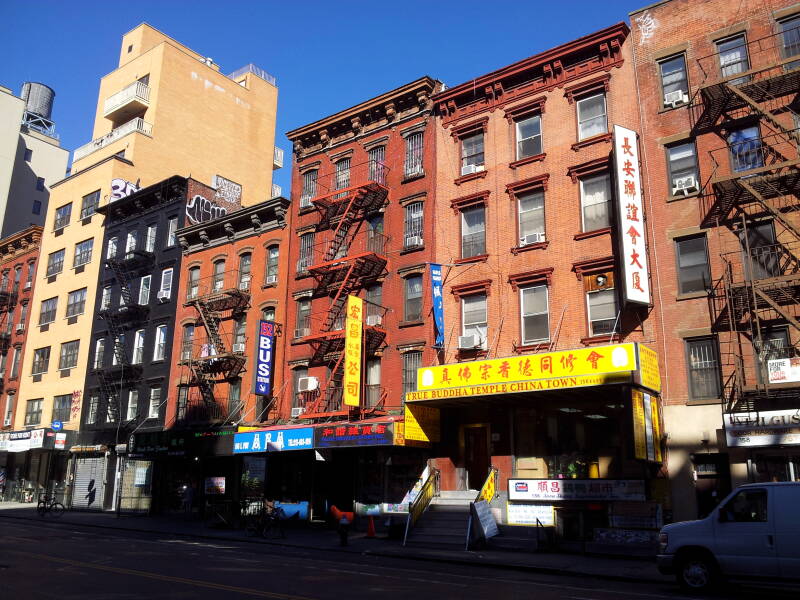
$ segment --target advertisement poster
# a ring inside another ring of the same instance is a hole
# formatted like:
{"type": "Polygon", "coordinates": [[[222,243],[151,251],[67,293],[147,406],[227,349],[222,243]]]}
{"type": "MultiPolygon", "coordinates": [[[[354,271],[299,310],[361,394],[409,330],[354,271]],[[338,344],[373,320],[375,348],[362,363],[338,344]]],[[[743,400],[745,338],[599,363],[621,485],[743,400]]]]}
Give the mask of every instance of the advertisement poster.
{"type": "Polygon", "coordinates": [[[444,320],[443,297],[443,284],[442,269],[441,264],[430,264],[432,301],[435,331],[435,338],[434,347],[440,348],[444,346],[445,325],[444,320]]]}
{"type": "Polygon", "coordinates": [[[264,396],[271,396],[271,383],[274,359],[274,355],[276,327],[274,323],[270,321],[260,320],[257,332],[256,340],[257,344],[254,384],[254,393],[264,396]]]}
{"type": "Polygon", "coordinates": [[[205,495],[224,495],[226,488],[226,477],[206,477],[204,489],[205,491],[205,495]]]}
{"type": "Polygon", "coordinates": [[[277,429],[236,433],[234,438],[233,454],[312,449],[313,448],[314,436],[314,429],[309,427],[286,429],[277,429]]]}
{"type": "Polygon", "coordinates": [[[366,424],[354,424],[348,423],[318,427],[314,431],[314,440],[315,448],[322,448],[389,445],[393,445],[393,422],[378,422],[366,424]]]}
{"type": "Polygon", "coordinates": [[[436,442],[440,441],[440,409],[435,407],[429,407],[422,405],[416,405],[404,404],[405,439],[424,442],[436,442]]]}
{"type": "Polygon", "coordinates": [[[517,504],[507,503],[507,517],[509,525],[530,526],[537,526],[537,520],[543,526],[555,526],[555,512],[552,504],[517,504]]]}

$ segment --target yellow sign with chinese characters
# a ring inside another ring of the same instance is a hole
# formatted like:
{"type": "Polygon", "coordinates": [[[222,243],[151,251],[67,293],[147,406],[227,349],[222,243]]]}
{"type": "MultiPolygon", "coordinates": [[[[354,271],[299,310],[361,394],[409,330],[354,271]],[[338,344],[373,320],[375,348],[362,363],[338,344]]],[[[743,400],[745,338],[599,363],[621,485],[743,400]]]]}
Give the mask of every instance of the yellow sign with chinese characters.
{"type": "Polygon", "coordinates": [[[421,405],[415,405],[404,404],[405,439],[410,440],[424,442],[436,442],[440,441],[440,409],[433,407],[429,407],[421,405]]]}
{"type": "Polygon", "coordinates": [[[647,459],[646,425],[645,420],[644,397],[642,391],[634,389],[632,392],[632,405],[631,403],[633,422],[634,453],[635,459],[643,460],[647,459]]]}
{"type": "Polygon", "coordinates": [[[343,392],[343,401],[345,405],[358,407],[360,405],[361,387],[362,346],[363,312],[363,300],[350,294],[347,298],[345,328],[345,346],[343,392]]]}
{"type": "Polygon", "coordinates": [[[639,381],[642,386],[657,392],[661,392],[661,381],[657,353],[650,348],[641,344],[637,344],[639,360],[639,381]]]}
{"type": "Polygon", "coordinates": [[[638,372],[637,344],[626,343],[553,352],[419,368],[417,372],[417,391],[406,394],[406,401],[410,402],[452,398],[533,391],[541,391],[631,382],[632,375],[638,372]]]}

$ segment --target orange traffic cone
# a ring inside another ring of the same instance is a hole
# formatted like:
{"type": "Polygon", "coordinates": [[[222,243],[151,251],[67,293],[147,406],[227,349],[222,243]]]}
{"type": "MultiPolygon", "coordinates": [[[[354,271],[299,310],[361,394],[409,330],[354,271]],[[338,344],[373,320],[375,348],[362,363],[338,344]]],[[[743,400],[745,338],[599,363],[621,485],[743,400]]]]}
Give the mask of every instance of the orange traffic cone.
{"type": "Polygon", "coordinates": [[[369,516],[368,519],[368,526],[366,536],[368,538],[374,538],[375,536],[375,531],[374,520],[373,516],[369,516]]]}

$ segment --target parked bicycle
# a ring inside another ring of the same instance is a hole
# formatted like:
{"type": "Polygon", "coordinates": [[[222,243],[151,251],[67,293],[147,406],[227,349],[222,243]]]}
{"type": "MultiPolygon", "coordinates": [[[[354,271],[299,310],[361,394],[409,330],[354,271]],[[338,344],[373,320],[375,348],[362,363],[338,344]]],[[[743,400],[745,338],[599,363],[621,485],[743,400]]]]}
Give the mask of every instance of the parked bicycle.
{"type": "Polygon", "coordinates": [[[251,537],[260,536],[266,539],[281,539],[285,538],[285,532],[283,526],[283,520],[285,516],[283,509],[274,505],[274,502],[265,500],[255,514],[248,515],[245,525],[245,534],[251,537]]]}
{"type": "Polygon", "coordinates": [[[37,511],[40,516],[44,517],[50,514],[55,517],[59,517],[64,513],[65,509],[64,505],[61,503],[56,501],[55,496],[50,496],[46,494],[40,494],[37,504],[37,511]]]}

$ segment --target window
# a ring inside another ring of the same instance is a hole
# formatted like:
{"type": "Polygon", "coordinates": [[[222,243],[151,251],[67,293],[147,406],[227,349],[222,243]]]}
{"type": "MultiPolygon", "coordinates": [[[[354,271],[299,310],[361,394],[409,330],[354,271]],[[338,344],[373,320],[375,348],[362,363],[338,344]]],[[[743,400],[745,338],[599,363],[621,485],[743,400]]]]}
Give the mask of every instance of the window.
{"type": "Polygon", "coordinates": [[[182,420],[186,418],[186,414],[188,402],[188,387],[181,384],[178,388],[178,392],[176,412],[176,417],[178,420],[182,420]]]}
{"type": "Polygon", "coordinates": [[[5,334],[10,335],[12,331],[13,327],[14,317],[14,309],[12,308],[6,312],[6,319],[5,334]]]}
{"type": "Polygon", "coordinates": [[[159,416],[161,401],[161,387],[154,387],[150,389],[150,393],[148,414],[148,418],[152,418],[157,419],[159,416]]]}
{"type": "Polygon", "coordinates": [[[102,291],[100,307],[100,310],[106,310],[110,308],[111,300],[111,286],[105,286],[102,291]]]}
{"type": "Polygon", "coordinates": [[[177,217],[170,217],[168,220],[168,229],[167,242],[166,246],[169,247],[175,246],[177,244],[176,231],[177,231],[178,219],[177,217]]]}
{"type": "Polygon", "coordinates": [[[316,195],[318,170],[310,170],[303,173],[303,181],[300,202],[300,208],[306,208],[312,205],[311,201],[316,195]]]}
{"type": "Polygon", "coordinates": [[[118,245],[118,238],[116,237],[109,238],[107,246],[106,259],[112,259],[116,257],[118,245]]]}
{"type": "Polygon", "coordinates": [[[593,137],[598,135],[607,133],[606,97],[604,93],[600,93],[577,100],[577,106],[578,128],[578,139],[579,141],[593,137]]]}
{"type": "Polygon", "coordinates": [[[252,257],[251,253],[245,253],[240,256],[239,261],[239,265],[238,286],[240,290],[249,290],[250,288],[251,277],[252,257]]]}
{"type": "Polygon", "coordinates": [[[416,321],[422,319],[422,275],[417,274],[406,277],[405,282],[405,296],[404,321],[416,321]]]}
{"type": "Polygon", "coordinates": [[[7,270],[2,272],[2,276],[0,279],[0,291],[8,291],[9,281],[9,271],[7,270]]]}
{"type": "Polygon", "coordinates": [[[385,158],[385,146],[379,146],[368,150],[369,172],[369,180],[381,184],[385,183],[385,166],[384,162],[385,158]]]}
{"type": "Polygon", "coordinates": [[[86,416],[86,424],[92,424],[96,423],[98,410],[99,400],[99,396],[91,396],[88,403],[87,407],[86,416]]]}
{"type": "Polygon", "coordinates": [[[580,185],[582,212],[582,221],[583,231],[588,232],[606,228],[611,226],[611,188],[609,175],[605,174],[598,176],[580,179],[580,185]]]}
{"type": "Polygon", "coordinates": [[[229,397],[228,398],[228,418],[237,420],[241,418],[241,379],[236,379],[229,383],[228,390],[229,397]]]}
{"type": "Polygon", "coordinates": [[[19,319],[18,324],[18,328],[22,328],[24,329],[27,316],[28,306],[27,302],[21,304],[19,319]]]}
{"type": "Polygon", "coordinates": [[[311,301],[307,298],[302,298],[297,300],[297,330],[295,333],[295,338],[298,338],[306,336],[310,334],[310,321],[311,301]]]}
{"type": "MultiPolygon", "coordinates": [[[[745,72],[749,70],[749,59],[748,59],[746,42],[744,34],[741,34],[722,40],[716,42],[719,57],[721,73],[722,78],[727,78],[736,74],[745,72]]],[[[731,80],[730,83],[736,85],[747,82],[750,78],[746,76],[731,80]]]]}
{"type": "Polygon", "coordinates": [[[183,332],[181,350],[181,360],[190,360],[192,357],[192,353],[195,335],[195,324],[186,324],[183,328],[183,332]]]}
{"type": "Polygon", "coordinates": [[[484,136],[483,132],[479,132],[461,138],[461,175],[467,175],[478,171],[482,171],[484,167],[484,136]]]}
{"type": "Polygon", "coordinates": [[[515,121],[516,143],[516,159],[519,160],[524,158],[541,154],[542,150],[541,117],[539,114],[515,121]]]}
{"type": "Polygon", "coordinates": [[[14,402],[15,394],[9,393],[6,397],[6,406],[5,415],[3,423],[4,426],[10,426],[12,422],[13,411],[14,407],[14,402]]]}
{"type": "Polygon", "coordinates": [[[145,251],[151,253],[155,251],[155,246],[157,231],[157,225],[153,224],[147,226],[146,231],[145,247],[145,251]]]}
{"type": "Polygon", "coordinates": [[[613,272],[583,276],[586,289],[588,318],[589,322],[589,336],[595,336],[612,334],[615,330],[617,319],[617,306],[616,295],[613,283],[613,272]]]}
{"type": "Polygon", "coordinates": [[[96,369],[102,368],[104,360],[105,350],[105,345],[106,341],[105,338],[99,338],[96,340],[95,349],[93,363],[93,368],[96,369]]]}
{"type": "Polygon", "coordinates": [[[461,298],[462,310],[462,336],[476,336],[477,340],[476,347],[486,348],[488,323],[487,322],[487,303],[485,294],[477,294],[461,298]]]}
{"type": "Polygon", "coordinates": [[[136,250],[137,246],[138,238],[138,233],[135,229],[127,233],[126,240],[126,248],[125,250],[126,254],[136,250]]]}
{"type": "Polygon", "coordinates": [[[26,148],[24,151],[24,161],[27,162],[31,162],[32,158],[32,149],[26,148]]]}
{"type": "Polygon", "coordinates": [[[19,370],[21,355],[21,347],[17,346],[14,349],[11,366],[10,378],[13,379],[17,378],[19,374],[19,370]]]}
{"type": "Polygon", "coordinates": [[[694,399],[717,399],[720,394],[720,381],[718,352],[715,338],[711,337],[686,339],[687,358],[689,385],[689,398],[694,399]]]}
{"type": "Polygon", "coordinates": [[[261,312],[261,319],[268,321],[275,321],[275,307],[266,307],[261,312]]]}
{"type": "Polygon", "coordinates": [[[16,295],[19,291],[19,287],[21,278],[22,266],[17,266],[14,270],[13,291],[16,295]]]}
{"type": "Polygon", "coordinates": [[[275,245],[276,246],[270,246],[267,250],[267,255],[266,278],[265,283],[268,284],[277,283],[277,279],[279,270],[279,246],[275,245]]]}
{"type": "Polygon", "coordinates": [[[153,361],[163,360],[165,356],[166,344],[167,325],[160,325],[156,328],[155,345],[154,343],[153,361]]]}
{"type": "Polygon", "coordinates": [[[537,285],[520,289],[521,316],[522,322],[522,344],[531,344],[549,341],[549,322],[548,289],[546,285],[537,285]]]}
{"type": "Polygon", "coordinates": [[[423,235],[423,202],[411,202],[404,207],[404,247],[407,248],[422,246],[424,242],[423,235]]]}
{"type": "Polygon", "coordinates": [[[87,291],[87,287],[82,289],[69,292],[68,297],[68,301],[66,311],[66,317],[70,317],[79,315],[85,313],[85,303],[87,291]]]}
{"type": "Polygon", "coordinates": [[[126,417],[126,421],[136,420],[138,413],[138,390],[133,389],[129,390],[126,417]]]}
{"type": "Polygon", "coordinates": [[[24,425],[38,425],[41,421],[42,407],[43,399],[35,399],[31,400],[28,400],[26,404],[26,411],[24,421],[24,425]]]}
{"type": "MultiPolygon", "coordinates": [[[[344,158],[335,163],[335,189],[338,190],[347,188],[350,184],[350,158],[344,158]]],[[[342,196],[340,195],[336,197],[342,196]]]]}
{"type": "Polygon", "coordinates": [[[88,239],[75,245],[73,267],[77,267],[88,263],[91,261],[93,248],[93,239],[88,239]]]}
{"type": "Polygon", "coordinates": [[[688,102],[688,91],[689,93],[685,56],[682,54],[665,59],[659,62],[659,66],[663,96],[663,106],[667,107],[688,102]]]}
{"type": "Polygon", "coordinates": [[[120,364],[120,359],[125,357],[125,352],[124,345],[125,339],[124,333],[114,338],[114,346],[112,356],[112,366],[116,366],[120,364]]]}
{"type": "Polygon", "coordinates": [[[541,242],[545,241],[544,195],[541,191],[528,194],[523,194],[518,197],[519,246],[524,246],[529,244],[541,242]]]}
{"type": "Polygon", "coordinates": [[[37,177],[36,182],[36,190],[39,191],[45,191],[45,179],[42,177],[37,177]]]}
{"type": "Polygon", "coordinates": [[[370,408],[376,406],[380,400],[381,390],[381,361],[380,357],[373,357],[366,360],[365,381],[365,406],[370,408]]]}
{"type": "Polygon", "coordinates": [[[297,268],[298,272],[306,272],[311,265],[313,257],[314,233],[312,232],[300,235],[300,248],[297,268]]]}
{"type": "Polygon", "coordinates": [[[66,342],[61,344],[58,370],[65,370],[73,368],[77,366],[80,340],[73,340],[75,341],[66,342]]]}
{"type": "Polygon", "coordinates": [[[46,274],[49,277],[62,272],[64,260],[65,250],[61,249],[48,255],[48,262],[46,274]]]}
{"type": "Polygon", "coordinates": [[[149,302],[152,275],[146,275],[141,277],[140,281],[138,303],[141,305],[147,305],[149,302]]]}
{"type": "Polygon", "coordinates": [[[55,321],[58,297],[54,297],[49,299],[42,301],[41,306],[39,320],[39,325],[41,326],[55,321]]]}
{"type": "Polygon", "coordinates": [[[467,258],[486,254],[485,239],[485,207],[481,205],[463,209],[461,215],[462,258],[467,258]]]}
{"type": "Polygon", "coordinates": [[[119,408],[119,399],[117,393],[114,393],[107,398],[105,423],[114,423],[118,420],[119,408]]]}
{"type": "Polygon", "coordinates": [[[224,283],[224,277],[225,273],[226,261],[224,260],[217,260],[213,265],[213,276],[212,281],[213,287],[213,291],[219,291],[223,289],[224,283]]]}
{"type": "Polygon", "coordinates": [[[66,394],[64,395],[58,395],[54,397],[52,413],[52,421],[68,422],[70,418],[72,398],[71,394],[66,394]]]}
{"type": "Polygon", "coordinates": [[[721,515],[725,521],[734,522],[768,522],[768,511],[767,492],[763,489],[745,489],[737,493],[734,497],[729,500],[721,510],[721,515]]]}
{"type": "Polygon", "coordinates": [[[416,132],[409,135],[405,138],[405,150],[404,177],[408,178],[424,174],[423,165],[423,132],[416,132]]]}
{"type": "Polygon", "coordinates": [[[298,367],[293,370],[293,381],[294,397],[292,406],[296,408],[303,406],[303,392],[300,391],[300,380],[304,378],[308,377],[308,369],[304,367],[298,367]]]}
{"type": "Polygon", "coordinates": [[[26,275],[26,281],[25,290],[31,287],[35,271],[36,266],[36,262],[30,261],[28,264],[26,275]]]}
{"type": "Polygon", "coordinates": [[[167,268],[162,271],[160,289],[158,295],[158,299],[170,299],[171,295],[173,275],[173,268],[167,268]]]}
{"type": "Polygon", "coordinates": [[[42,206],[42,202],[39,200],[34,200],[32,204],[32,214],[39,215],[41,214],[42,206]]]}
{"type": "Polygon", "coordinates": [[[33,361],[31,374],[34,375],[46,373],[49,367],[50,347],[45,347],[34,350],[33,361]]]}
{"type": "Polygon", "coordinates": [[[365,305],[366,325],[381,325],[383,315],[382,292],[382,284],[376,283],[367,288],[365,295],[366,307],[365,305]]]}
{"type": "MultiPolygon", "coordinates": [[[[800,55],[800,16],[794,16],[779,22],[782,39],[782,58],[788,58],[800,55]]],[[[785,70],[794,69],[800,67],[800,60],[796,60],[784,65],[785,70]]]]}
{"type": "Polygon", "coordinates": [[[669,146],[666,150],[667,154],[669,174],[673,196],[680,194],[686,194],[699,191],[696,149],[693,140],[685,143],[669,146]]]}
{"type": "Polygon", "coordinates": [[[191,267],[188,271],[187,296],[188,299],[192,299],[198,296],[199,290],[200,266],[191,267]]]}
{"type": "Polygon", "coordinates": [[[417,370],[421,367],[422,357],[422,351],[411,351],[403,353],[402,387],[404,395],[411,392],[416,391],[417,377],[417,370]]]}
{"type": "Polygon", "coordinates": [[[728,144],[730,152],[731,168],[736,172],[746,171],[752,169],[760,168],[764,166],[764,159],[759,128],[758,125],[737,130],[730,133],[728,137],[728,144]]]}
{"type": "Polygon", "coordinates": [[[145,329],[140,329],[135,332],[134,336],[133,355],[132,364],[141,364],[143,361],[144,355],[145,329]]]}
{"type": "Polygon", "coordinates": [[[82,220],[94,215],[99,204],[100,196],[100,190],[98,190],[86,195],[82,198],[80,218],[82,220]]]}
{"type": "Polygon", "coordinates": [[[710,271],[707,252],[707,241],[705,235],[695,236],[675,239],[678,268],[679,293],[683,294],[695,292],[702,292],[708,289],[710,284],[710,271]]]}
{"type": "Polygon", "coordinates": [[[234,351],[243,351],[244,349],[246,326],[246,316],[242,315],[235,320],[234,327],[234,335],[233,337],[234,351]]]}
{"type": "Polygon", "coordinates": [[[64,228],[69,224],[71,216],[71,212],[72,204],[70,203],[60,207],[55,210],[54,232],[64,228]]]}

